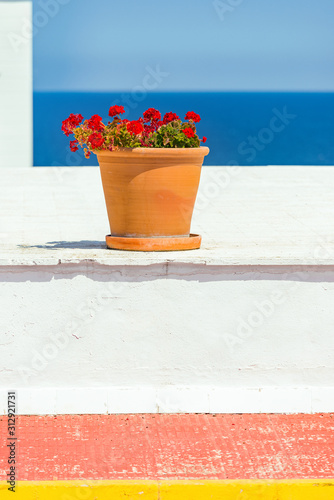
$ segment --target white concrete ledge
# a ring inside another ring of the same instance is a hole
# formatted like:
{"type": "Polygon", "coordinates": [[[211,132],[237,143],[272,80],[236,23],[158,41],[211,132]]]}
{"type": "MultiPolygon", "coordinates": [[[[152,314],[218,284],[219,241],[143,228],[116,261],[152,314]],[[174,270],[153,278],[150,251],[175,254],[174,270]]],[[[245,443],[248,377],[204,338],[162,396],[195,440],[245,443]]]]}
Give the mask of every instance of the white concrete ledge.
{"type": "Polygon", "coordinates": [[[103,244],[108,225],[98,168],[36,168],[28,170],[0,170],[1,206],[0,296],[2,312],[0,319],[0,412],[4,409],[6,390],[18,389],[20,413],[181,412],[295,412],[334,411],[334,209],[334,167],[264,167],[232,169],[228,167],[205,167],[191,229],[203,235],[203,248],[194,251],[166,253],[133,253],[107,250],[103,244]]]}
{"type": "Polygon", "coordinates": [[[101,183],[98,168],[65,168],[1,169],[0,174],[0,184],[2,188],[0,238],[1,247],[0,265],[48,265],[88,263],[94,262],[110,266],[146,265],[171,262],[210,265],[253,266],[303,266],[334,265],[334,237],[332,229],[334,225],[334,168],[329,167],[204,167],[191,230],[203,236],[202,248],[194,251],[149,253],[113,251],[106,249],[104,239],[109,230],[101,183]]]}

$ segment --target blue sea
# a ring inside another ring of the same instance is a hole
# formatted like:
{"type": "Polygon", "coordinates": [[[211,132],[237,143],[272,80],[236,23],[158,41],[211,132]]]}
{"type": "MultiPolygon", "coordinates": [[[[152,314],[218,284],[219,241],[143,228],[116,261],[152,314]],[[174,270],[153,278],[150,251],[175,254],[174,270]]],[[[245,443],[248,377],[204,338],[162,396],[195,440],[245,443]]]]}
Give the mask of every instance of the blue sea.
{"type": "Polygon", "coordinates": [[[86,118],[98,113],[107,123],[109,106],[116,104],[123,105],[126,110],[125,118],[137,119],[148,107],[158,108],[163,113],[173,111],[183,118],[187,111],[194,111],[203,117],[197,128],[200,138],[206,135],[210,154],[205,159],[205,165],[334,165],[334,93],[218,92],[207,92],[133,93],[94,93],[34,92],[34,166],[79,166],[98,165],[94,154],[89,160],[85,159],[82,150],[72,154],[69,148],[69,139],[61,131],[61,122],[71,113],[80,113],[86,118]]]}

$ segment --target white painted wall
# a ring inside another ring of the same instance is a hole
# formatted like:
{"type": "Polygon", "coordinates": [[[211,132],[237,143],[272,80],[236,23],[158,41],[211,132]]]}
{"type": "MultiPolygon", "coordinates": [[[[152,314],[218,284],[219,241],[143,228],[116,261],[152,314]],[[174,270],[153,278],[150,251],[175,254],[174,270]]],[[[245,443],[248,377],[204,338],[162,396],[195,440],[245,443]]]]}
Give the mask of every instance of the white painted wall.
{"type": "Polygon", "coordinates": [[[334,272],[332,268],[301,270],[296,267],[252,269],[246,267],[178,264],[143,266],[106,266],[87,262],[82,265],[64,265],[44,267],[3,267],[1,279],[1,321],[2,341],[0,359],[1,389],[19,389],[19,411],[24,413],[137,412],[145,411],[245,412],[277,411],[281,412],[334,410],[334,310],[334,272]]]}
{"type": "Polygon", "coordinates": [[[0,0],[0,167],[27,167],[32,165],[32,44],[31,24],[32,20],[32,0],[18,1],[6,1],[0,0]]]}

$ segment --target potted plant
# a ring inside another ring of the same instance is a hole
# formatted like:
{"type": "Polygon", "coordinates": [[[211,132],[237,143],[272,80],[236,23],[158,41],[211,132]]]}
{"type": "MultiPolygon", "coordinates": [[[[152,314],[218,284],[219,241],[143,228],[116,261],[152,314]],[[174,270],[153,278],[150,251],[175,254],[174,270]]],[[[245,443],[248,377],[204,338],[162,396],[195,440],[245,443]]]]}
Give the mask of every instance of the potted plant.
{"type": "Polygon", "coordinates": [[[131,121],[121,118],[125,108],[116,105],[110,108],[109,115],[112,119],[106,126],[99,115],[93,115],[89,120],[84,120],[81,114],[72,114],[62,123],[62,130],[67,136],[74,134],[75,139],[70,142],[71,151],[76,151],[80,145],[84,149],[86,158],[92,153],[96,154],[99,163],[111,233],[106,238],[107,247],[117,249],[147,251],[178,250],[194,249],[200,247],[201,237],[190,233],[191,220],[199,183],[202,164],[205,156],[209,153],[209,149],[199,145],[207,140],[204,136],[201,142],[196,133],[195,123],[200,122],[200,116],[192,111],[187,113],[184,122],[173,112],[166,113],[162,119],[159,110],[150,107],[138,120],[131,121]]]}

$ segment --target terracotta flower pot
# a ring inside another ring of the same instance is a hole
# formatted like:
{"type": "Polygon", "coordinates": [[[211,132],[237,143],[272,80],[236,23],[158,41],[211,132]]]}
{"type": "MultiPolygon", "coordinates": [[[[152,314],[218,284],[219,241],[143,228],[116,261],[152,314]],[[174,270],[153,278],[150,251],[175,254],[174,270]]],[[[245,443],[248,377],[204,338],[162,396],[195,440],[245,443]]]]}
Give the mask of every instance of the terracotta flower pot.
{"type": "Polygon", "coordinates": [[[202,164],[205,157],[210,151],[206,146],[198,148],[136,148],[110,152],[106,151],[96,152],[100,168],[111,233],[106,239],[108,248],[149,251],[156,250],[178,250],[200,248],[201,237],[197,235],[190,235],[191,220],[199,184],[202,164]]]}

